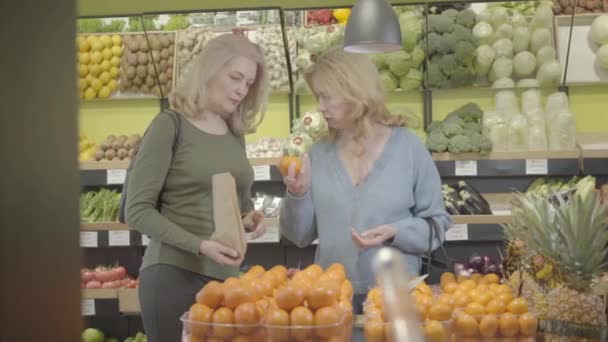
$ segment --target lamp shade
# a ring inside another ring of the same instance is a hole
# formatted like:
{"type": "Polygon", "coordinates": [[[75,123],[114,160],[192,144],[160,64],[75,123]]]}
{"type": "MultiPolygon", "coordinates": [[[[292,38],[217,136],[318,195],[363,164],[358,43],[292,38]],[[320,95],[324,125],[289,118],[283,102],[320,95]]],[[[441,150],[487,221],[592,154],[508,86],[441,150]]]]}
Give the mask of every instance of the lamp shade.
{"type": "Polygon", "coordinates": [[[386,0],[359,0],[352,9],[345,31],[344,51],[354,53],[371,53],[395,51],[402,49],[402,41],[400,27],[397,16],[392,7],[386,0]]]}

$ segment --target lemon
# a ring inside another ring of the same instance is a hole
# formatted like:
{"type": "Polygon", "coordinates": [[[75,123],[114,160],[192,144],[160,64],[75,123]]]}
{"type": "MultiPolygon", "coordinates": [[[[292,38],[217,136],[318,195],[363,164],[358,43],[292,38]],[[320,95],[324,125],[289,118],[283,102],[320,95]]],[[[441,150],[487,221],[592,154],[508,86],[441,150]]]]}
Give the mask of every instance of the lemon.
{"type": "Polygon", "coordinates": [[[97,77],[103,71],[100,65],[98,64],[94,64],[89,67],[89,72],[92,76],[97,77]]]}
{"type": "Polygon", "coordinates": [[[99,52],[103,50],[104,49],[104,45],[99,39],[95,38],[91,44],[91,50],[94,51],[99,51],[99,52]]]}
{"type": "Polygon", "coordinates": [[[109,61],[112,58],[113,54],[112,50],[110,48],[106,48],[102,50],[101,54],[103,58],[104,59],[109,61]]]}
{"type": "Polygon", "coordinates": [[[85,64],[85,65],[90,63],[91,59],[91,57],[90,53],[86,52],[82,53],[81,52],[78,56],[79,63],[81,64],[85,64]]]}
{"type": "Polygon", "coordinates": [[[102,71],[109,71],[112,66],[111,62],[108,60],[103,60],[100,65],[102,71]]]}
{"type": "Polygon", "coordinates": [[[87,40],[86,39],[84,36],[80,35],[78,35],[76,39],[76,44],[78,44],[78,45],[87,40]]]}
{"type": "Polygon", "coordinates": [[[111,50],[113,55],[117,57],[120,57],[122,54],[122,48],[119,46],[112,46],[111,50]]]}
{"type": "Polygon", "coordinates": [[[98,94],[99,98],[108,98],[110,94],[110,89],[106,86],[105,86],[100,89],[98,94]]]}
{"type": "Polygon", "coordinates": [[[90,44],[92,45],[94,41],[98,40],[99,39],[95,36],[91,35],[87,36],[86,37],[86,41],[90,44]]]}
{"type": "MultiPolygon", "coordinates": [[[[90,43],[83,38],[82,40],[78,42],[79,53],[80,52],[82,53],[90,51],[91,46],[90,43]]],[[[80,36],[79,38],[81,38],[80,36]]]]}
{"type": "Polygon", "coordinates": [[[111,37],[107,35],[103,35],[99,37],[100,42],[101,41],[105,48],[109,48],[113,46],[113,43],[111,37]]]}
{"type": "MultiPolygon", "coordinates": [[[[103,59],[101,52],[97,51],[91,53],[90,58],[92,64],[100,64],[103,59]]],[[[83,64],[85,63],[80,63],[83,64]]]]}
{"type": "Polygon", "coordinates": [[[121,62],[120,58],[116,56],[112,57],[110,61],[112,65],[112,66],[117,67],[121,66],[120,65],[120,61],[121,62]]]}
{"type": "Polygon", "coordinates": [[[121,46],[122,44],[122,40],[121,36],[117,35],[113,35],[111,38],[112,41],[115,46],[121,46]]]}
{"type": "Polygon", "coordinates": [[[92,100],[96,98],[96,91],[90,87],[89,88],[88,87],[84,93],[84,99],[87,100],[92,100]]]}
{"type": "Polygon", "coordinates": [[[94,91],[98,91],[102,88],[103,84],[102,83],[99,79],[95,78],[90,82],[91,86],[91,87],[94,91]]]}
{"type": "Polygon", "coordinates": [[[80,99],[84,99],[84,92],[79,92],[79,97],[80,99]]]}
{"type": "Polygon", "coordinates": [[[89,73],[90,74],[88,74],[84,77],[86,81],[87,80],[88,83],[91,84],[92,80],[96,78],[95,77],[89,73]]]}
{"type": "Polygon", "coordinates": [[[84,77],[88,74],[89,70],[88,66],[84,64],[79,64],[78,68],[78,72],[80,77],[84,77]]]}
{"type": "Polygon", "coordinates": [[[112,78],[109,72],[108,71],[104,71],[100,76],[99,74],[99,79],[103,85],[109,84],[108,83],[112,78]]]}
{"type": "Polygon", "coordinates": [[[114,91],[118,89],[118,83],[115,79],[112,79],[108,82],[107,87],[111,90],[109,91],[114,91]]]}
{"type": "Polygon", "coordinates": [[[86,89],[88,85],[88,81],[87,80],[83,78],[79,78],[78,85],[79,91],[82,92],[86,89]]]}
{"type": "Polygon", "coordinates": [[[119,74],[119,69],[116,67],[112,67],[109,72],[110,72],[110,74],[112,78],[116,78],[119,74]]]}

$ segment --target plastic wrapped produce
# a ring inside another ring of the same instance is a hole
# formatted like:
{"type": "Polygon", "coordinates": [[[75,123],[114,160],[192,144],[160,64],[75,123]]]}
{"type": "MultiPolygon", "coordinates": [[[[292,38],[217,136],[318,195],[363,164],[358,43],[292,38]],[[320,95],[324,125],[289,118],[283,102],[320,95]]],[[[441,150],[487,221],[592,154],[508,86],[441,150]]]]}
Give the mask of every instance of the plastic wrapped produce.
{"type": "MultiPolygon", "coordinates": [[[[262,47],[266,58],[270,80],[269,80],[271,89],[275,90],[288,88],[289,84],[289,77],[287,69],[284,46],[283,44],[282,31],[279,25],[259,28],[256,32],[256,37],[255,41],[262,47]]],[[[288,41],[288,47],[291,60],[296,60],[296,42],[293,29],[287,29],[288,41]]],[[[298,69],[298,62],[291,65],[294,76],[298,69]]]]}
{"type": "Polygon", "coordinates": [[[483,118],[483,135],[489,138],[492,142],[493,151],[507,151],[508,149],[509,126],[506,120],[504,119],[498,114],[494,112],[485,112],[483,118]]]}
{"type": "Polygon", "coordinates": [[[521,101],[522,113],[528,116],[534,115],[538,115],[539,113],[543,113],[542,103],[541,98],[541,94],[540,90],[536,89],[530,89],[525,91],[524,91],[521,97],[521,101]]]}
{"type": "Polygon", "coordinates": [[[528,136],[529,132],[528,127],[528,121],[525,115],[519,114],[513,114],[509,120],[508,125],[509,126],[508,133],[508,151],[517,152],[519,151],[524,152],[528,150],[528,136]]]}
{"type": "Polygon", "coordinates": [[[548,149],[547,129],[545,120],[542,112],[538,112],[538,113],[527,117],[528,125],[528,151],[544,151],[548,149]]]}
{"type": "Polygon", "coordinates": [[[497,114],[504,116],[511,116],[520,113],[517,97],[514,91],[510,90],[502,90],[496,92],[495,97],[495,110],[497,114]]]}
{"type": "Polygon", "coordinates": [[[562,92],[557,92],[550,95],[547,100],[546,109],[546,116],[548,132],[548,146],[550,150],[574,150],[576,147],[576,126],[573,114],[570,110],[567,95],[562,92]]]}

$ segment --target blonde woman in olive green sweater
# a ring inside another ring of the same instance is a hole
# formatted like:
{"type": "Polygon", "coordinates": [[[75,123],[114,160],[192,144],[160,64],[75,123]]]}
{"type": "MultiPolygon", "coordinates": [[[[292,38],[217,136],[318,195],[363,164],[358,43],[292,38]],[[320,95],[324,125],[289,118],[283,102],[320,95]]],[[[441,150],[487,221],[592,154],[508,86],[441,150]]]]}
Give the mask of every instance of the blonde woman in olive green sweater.
{"type": "Polygon", "coordinates": [[[208,42],[201,53],[194,59],[192,68],[169,97],[171,109],[181,115],[182,129],[176,153],[171,154],[176,128],[170,115],[158,115],[151,123],[141,145],[130,174],[130,181],[127,193],[126,220],[129,226],[149,236],[151,240],[146,250],[140,271],[139,294],[145,331],[150,342],[171,342],[180,340],[181,328],[180,317],[194,302],[197,291],[210,279],[224,279],[238,274],[238,267],[245,257],[225,245],[209,240],[214,231],[211,179],[214,174],[228,172],[235,178],[241,211],[245,216],[246,229],[253,232],[254,239],[264,233],[263,215],[253,210],[251,194],[254,173],[245,153],[244,135],[255,130],[261,119],[267,103],[268,76],[263,53],[260,47],[243,37],[232,34],[224,34],[208,42]],[[155,209],[160,198],[160,210],[155,209]]]}

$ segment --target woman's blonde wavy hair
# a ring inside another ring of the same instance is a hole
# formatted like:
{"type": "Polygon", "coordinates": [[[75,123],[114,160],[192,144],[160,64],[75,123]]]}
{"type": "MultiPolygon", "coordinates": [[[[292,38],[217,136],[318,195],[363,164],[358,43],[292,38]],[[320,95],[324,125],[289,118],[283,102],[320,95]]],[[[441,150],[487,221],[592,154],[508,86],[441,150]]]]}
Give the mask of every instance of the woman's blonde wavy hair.
{"type": "Polygon", "coordinates": [[[210,40],[204,47],[202,51],[192,62],[191,70],[172,92],[169,96],[169,101],[171,108],[185,116],[194,118],[200,116],[207,105],[207,99],[206,95],[208,83],[225,64],[233,58],[239,56],[248,58],[257,64],[256,79],[249,89],[248,93],[227,122],[229,128],[232,133],[239,136],[254,132],[262,120],[266,111],[268,98],[268,73],[264,55],[260,46],[239,35],[227,33],[210,40]],[[259,119],[256,121],[259,112],[259,119]]]}
{"type": "MultiPolygon", "coordinates": [[[[339,49],[332,49],[322,56],[304,72],[305,81],[314,94],[327,93],[340,97],[344,102],[350,104],[353,109],[351,115],[354,121],[355,130],[354,134],[355,140],[359,145],[357,156],[360,157],[365,151],[362,140],[366,135],[372,123],[376,123],[388,126],[402,126],[406,124],[404,116],[391,114],[386,105],[387,95],[376,67],[367,56],[360,54],[347,53],[339,49]]],[[[336,135],[335,131],[330,129],[329,135],[333,140],[336,135]]]]}

